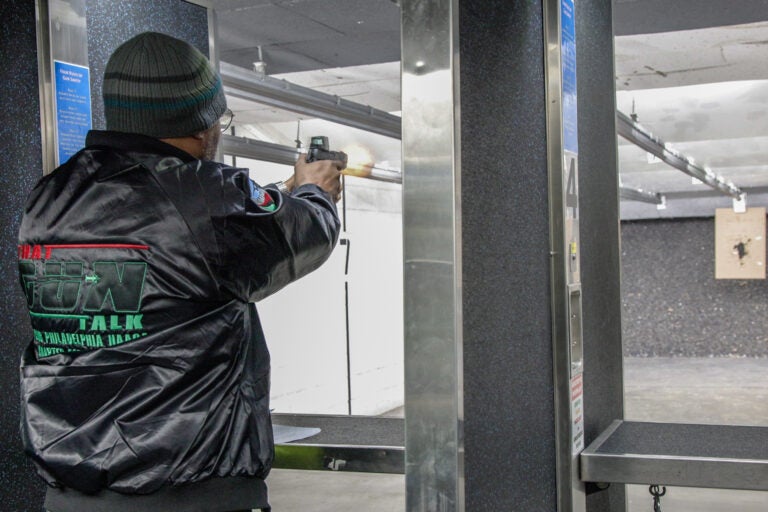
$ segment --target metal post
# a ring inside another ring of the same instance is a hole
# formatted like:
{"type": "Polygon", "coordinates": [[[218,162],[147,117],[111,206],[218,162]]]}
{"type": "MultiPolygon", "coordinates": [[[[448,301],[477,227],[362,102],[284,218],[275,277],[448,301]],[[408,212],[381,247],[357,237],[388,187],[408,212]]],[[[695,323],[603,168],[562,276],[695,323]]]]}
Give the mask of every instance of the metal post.
{"type": "Polygon", "coordinates": [[[38,0],[36,5],[37,15],[39,78],[41,93],[41,129],[43,140],[43,158],[44,172],[48,173],[84,146],[85,136],[91,125],[90,71],[88,64],[86,10],[85,0],[38,0]]]}
{"type": "Polygon", "coordinates": [[[575,19],[574,0],[544,0],[544,31],[546,47],[545,63],[547,98],[547,137],[549,181],[551,287],[553,362],[555,405],[558,511],[581,512],[586,511],[586,493],[578,472],[578,457],[584,446],[584,421],[582,307],[578,186],[578,148],[575,19]]]}
{"type": "Polygon", "coordinates": [[[453,0],[406,0],[401,3],[402,15],[402,104],[404,257],[406,485],[406,509],[410,512],[459,512],[464,510],[463,442],[462,323],[461,300],[460,161],[457,65],[457,2],[453,0]]]}

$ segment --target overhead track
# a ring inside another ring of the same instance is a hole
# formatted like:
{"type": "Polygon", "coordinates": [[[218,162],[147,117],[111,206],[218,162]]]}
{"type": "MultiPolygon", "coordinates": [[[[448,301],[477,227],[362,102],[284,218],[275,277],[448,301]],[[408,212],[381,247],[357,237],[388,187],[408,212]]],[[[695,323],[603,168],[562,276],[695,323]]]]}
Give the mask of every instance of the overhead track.
{"type": "MultiPolygon", "coordinates": [[[[401,118],[393,114],[266,75],[248,70],[225,62],[220,62],[220,71],[227,95],[297,113],[338,123],[401,140],[401,118]]],[[[698,166],[691,160],[668,146],[622,112],[616,111],[618,134],[675,168],[699,180],[720,192],[739,200],[743,194],[741,189],[717,176],[710,170],[698,166]]],[[[290,147],[225,134],[222,138],[224,153],[261,160],[291,165],[295,162],[296,150],[290,147]]],[[[621,187],[620,198],[662,205],[665,200],[661,194],[621,187]]],[[[401,183],[401,173],[374,168],[369,178],[396,183],[401,183]]]]}
{"type": "MultiPolygon", "coordinates": [[[[227,134],[222,134],[221,139],[221,146],[223,154],[293,166],[299,153],[296,148],[227,134]]],[[[373,167],[364,177],[372,180],[394,183],[402,183],[402,174],[396,171],[373,167]]]]}
{"type": "Polygon", "coordinates": [[[740,199],[743,195],[743,191],[732,183],[726,181],[721,177],[716,175],[709,169],[703,168],[690,159],[671,148],[660,139],[654,136],[624,113],[617,111],[616,116],[618,134],[648,152],[654,155],[669,165],[701,181],[707,185],[735,199],[740,199]]]}
{"type": "Polygon", "coordinates": [[[326,94],[315,90],[248,70],[225,62],[220,62],[220,72],[224,86],[225,93],[232,96],[313,117],[327,120],[397,139],[401,139],[401,118],[384,111],[346,100],[338,96],[326,94]]]}
{"type": "Polygon", "coordinates": [[[297,149],[291,147],[228,134],[221,135],[221,149],[223,154],[288,165],[294,166],[298,153],[297,149]]]}
{"type": "Polygon", "coordinates": [[[623,199],[642,202],[659,205],[665,205],[665,199],[662,194],[623,186],[620,186],[620,198],[623,199]]]}
{"type": "MultiPolygon", "coordinates": [[[[228,155],[287,165],[294,165],[298,152],[296,148],[249,138],[227,134],[223,134],[221,138],[222,152],[228,155]]],[[[665,203],[663,194],[620,186],[620,195],[622,199],[631,200],[660,205],[665,203]]],[[[369,179],[393,183],[402,183],[402,174],[399,172],[373,167],[365,177],[369,179]]]]}

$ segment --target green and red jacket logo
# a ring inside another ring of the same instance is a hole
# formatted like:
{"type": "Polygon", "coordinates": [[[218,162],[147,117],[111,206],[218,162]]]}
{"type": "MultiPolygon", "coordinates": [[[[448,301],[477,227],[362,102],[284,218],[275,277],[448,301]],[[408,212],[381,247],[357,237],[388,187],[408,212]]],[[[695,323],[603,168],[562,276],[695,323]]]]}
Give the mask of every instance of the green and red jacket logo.
{"type": "Polygon", "coordinates": [[[108,250],[113,257],[116,250],[148,250],[149,246],[128,244],[60,244],[56,245],[19,245],[18,252],[21,280],[34,326],[47,326],[33,329],[39,358],[66,352],[77,352],[118,345],[146,336],[141,305],[148,264],[143,261],[99,259],[98,254],[108,250]],[[95,256],[93,260],[81,261],[66,258],[66,252],[73,249],[84,250],[95,256]]]}

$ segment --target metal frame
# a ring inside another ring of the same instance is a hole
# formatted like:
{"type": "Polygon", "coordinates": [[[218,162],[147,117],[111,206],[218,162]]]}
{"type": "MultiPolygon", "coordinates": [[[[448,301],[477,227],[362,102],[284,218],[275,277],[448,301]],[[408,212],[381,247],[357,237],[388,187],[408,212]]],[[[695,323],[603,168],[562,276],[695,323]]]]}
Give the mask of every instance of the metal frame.
{"type": "Polygon", "coordinates": [[[362,446],[326,443],[322,444],[300,443],[291,443],[279,444],[275,446],[276,456],[272,467],[278,469],[319,470],[392,474],[404,474],[404,447],[399,447],[370,445],[362,446]]]}
{"type": "Polygon", "coordinates": [[[463,340],[461,222],[461,154],[458,52],[458,0],[403,0],[401,4],[402,26],[402,106],[404,269],[406,488],[406,511],[461,512],[465,511],[463,420],[463,340]]]}
{"type": "MultiPolygon", "coordinates": [[[[218,28],[216,12],[211,1],[207,0],[181,0],[189,3],[200,6],[205,8],[207,13],[209,60],[216,71],[220,71],[220,57],[218,45],[218,28]]],[[[222,145],[220,143],[213,158],[217,161],[223,161],[222,145]]]]}
{"type": "Polygon", "coordinates": [[[206,8],[207,13],[208,31],[209,59],[214,69],[219,70],[220,68],[220,58],[218,44],[218,29],[216,12],[211,2],[206,0],[182,0],[206,8]]]}
{"type": "Polygon", "coordinates": [[[404,422],[403,418],[360,416],[277,413],[272,418],[275,430],[283,426],[318,428],[321,432],[302,439],[277,444],[274,467],[284,469],[323,470],[354,472],[364,472],[404,474],[404,422]]]}
{"type": "MultiPolygon", "coordinates": [[[[54,71],[54,62],[59,61],[88,68],[87,41],[87,25],[84,13],[75,17],[67,15],[73,12],[85,12],[85,0],[62,0],[51,5],[51,0],[35,0],[38,61],[38,76],[40,100],[41,122],[42,162],[44,175],[52,172],[58,164],[59,150],[59,127],[57,123],[56,90],[54,71]],[[82,30],[84,40],[79,38],[71,38],[66,41],[59,41],[60,38],[69,36],[73,31],[79,35],[82,30]],[[51,30],[51,17],[57,18],[57,27],[61,30],[51,30]],[[80,42],[79,48],[69,44],[74,40],[80,42]],[[63,18],[59,26],[58,17],[63,18]],[[72,20],[78,20],[73,25],[72,20]],[[72,27],[77,30],[67,30],[72,27]]],[[[87,83],[88,89],[90,95],[90,83],[87,83]]]]}
{"type": "MultiPolygon", "coordinates": [[[[299,152],[296,148],[244,137],[222,134],[220,147],[223,154],[293,166],[295,162],[299,152]]],[[[394,171],[373,167],[369,174],[357,177],[392,183],[402,183],[402,174],[394,171]]]]}
{"type": "Polygon", "coordinates": [[[35,0],[38,61],[38,80],[39,86],[42,153],[42,164],[43,174],[47,174],[53,171],[56,165],[55,135],[54,131],[55,121],[51,64],[49,11],[48,6],[48,0],[35,0]]]}
{"type": "MultiPolygon", "coordinates": [[[[569,302],[571,295],[567,268],[569,253],[566,246],[566,211],[564,173],[564,159],[562,78],[560,0],[544,0],[545,73],[547,114],[547,151],[549,183],[551,298],[554,392],[555,398],[555,435],[557,475],[556,474],[558,511],[586,511],[586,501],[584,487],[578,476],[578,455],[572,455],[571,431],[572,427],[571,394],[571,379],[572,367],[570,306],[569,302]]],[[[580,289],[574,291],[580,293],[580,289]]]]}
{"type": "Polygon", "coordinates": [[[639,147],[656,156],[669,165],[701,181],[716,190],[735,199],[739,199],[744,193],[740,188],[716,175],[710,169],[699,166],[689,158],[670,148],[659,138],[654,136],[624,113],[617,111],[616,116],[618,134],[639,147]]]}
{"type": "Polygon", "coordinates": [[[693,487],[768,491],[768,460],[758,457],[765,457],[768,437],[768,427],[715,425],[667,424],[616,420],[581,453],[581,477],[584,481],[600,483],[656,484],[693,487]],[[664,431],[667,439],[685,439],[687,443],[701,448],[702,453],[665,453],[657,446],[660,427],[664,431]],[[724,445],[730,442],[736,443],[740,448],[729,455],[718,457],[706,454],[712,442],[724,445]],[[625,446],[621,441],[612,439],[619,429],[631,427],[636,435],[634,443],[643,445],[642,453],[636,446],[625,446]],[[744,453],[756,454],[748,457],[744,453]]]}
{"type": "Polygon", "coordinates": [[[621,199],[642,202],[659,205],[665,204],[665,196],[660,193],[656,193],[639,189],[629,188],[631,187],[620,186],[619,190],[621,199]]]}

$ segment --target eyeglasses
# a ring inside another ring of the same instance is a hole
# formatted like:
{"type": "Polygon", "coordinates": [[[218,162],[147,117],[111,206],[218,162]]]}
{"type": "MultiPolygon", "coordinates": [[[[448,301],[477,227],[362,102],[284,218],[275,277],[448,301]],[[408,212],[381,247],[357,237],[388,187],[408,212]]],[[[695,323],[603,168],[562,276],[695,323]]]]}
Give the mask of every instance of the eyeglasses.
{"type": "Polygon", "coordinates": [[[234,117],[234,113],[228,108],[224,113],[219,120],[220,129],[223,134],[230,126],[232,122],[234,117]]]}

